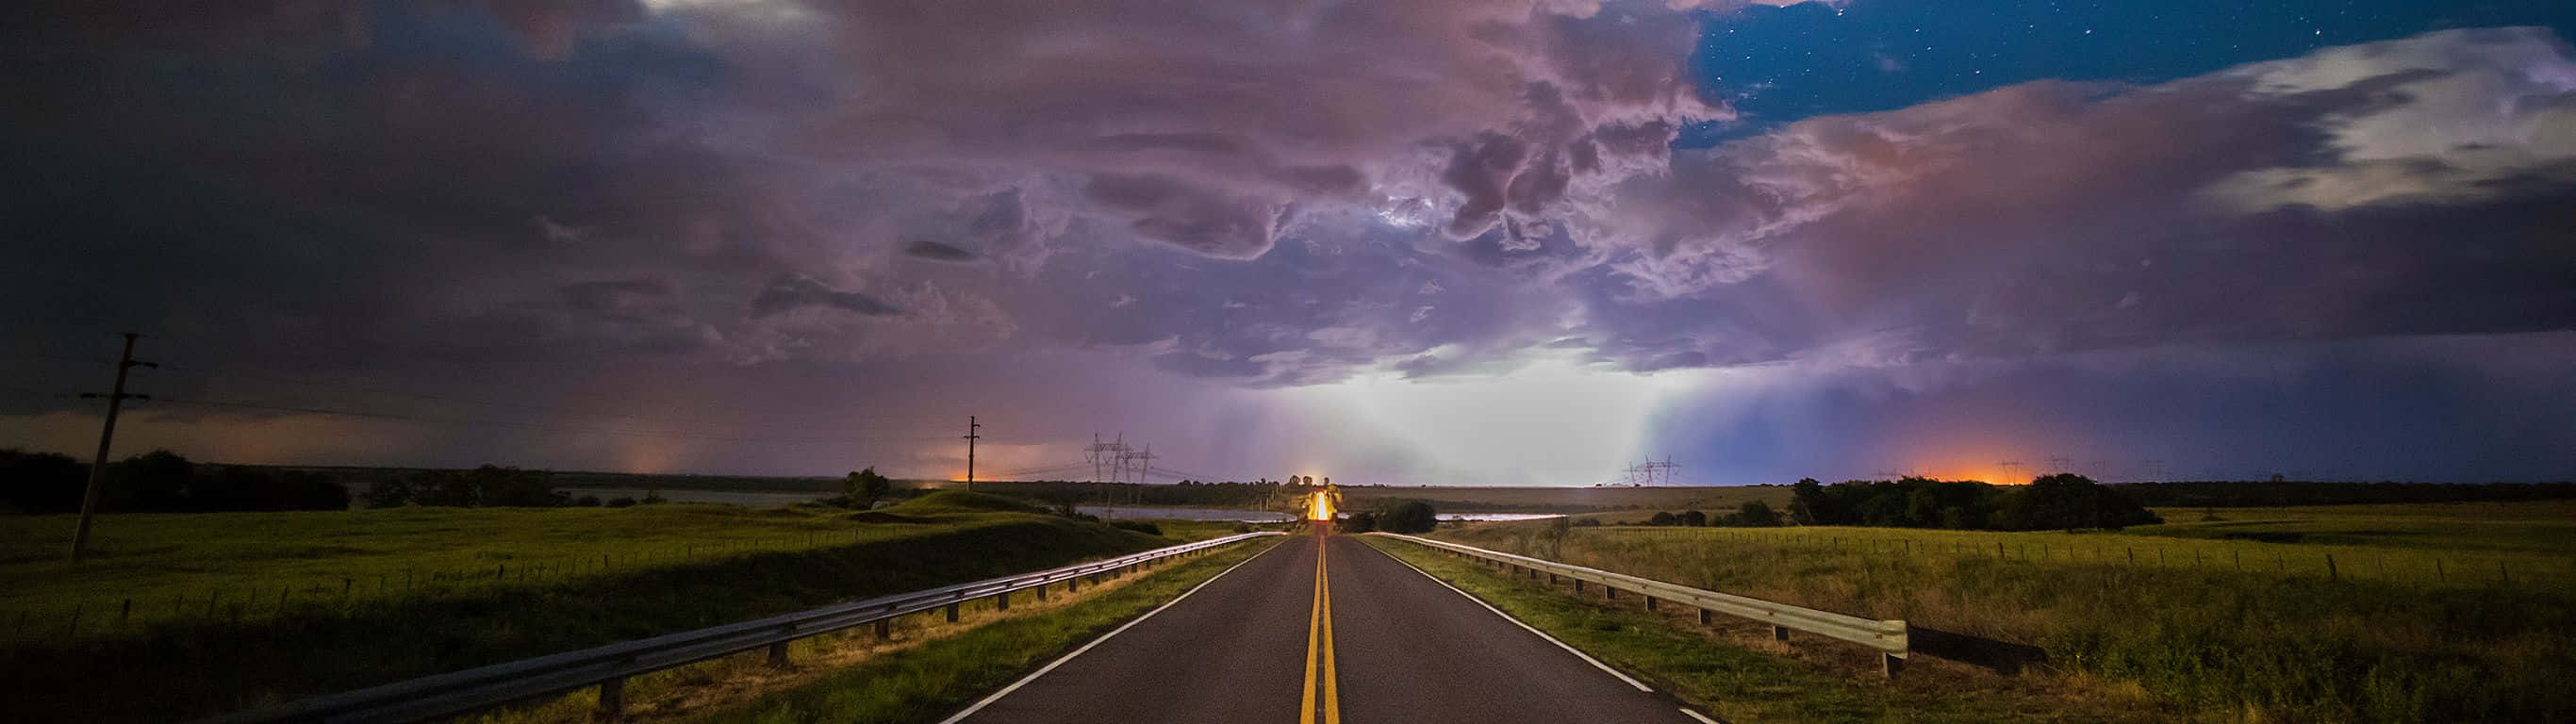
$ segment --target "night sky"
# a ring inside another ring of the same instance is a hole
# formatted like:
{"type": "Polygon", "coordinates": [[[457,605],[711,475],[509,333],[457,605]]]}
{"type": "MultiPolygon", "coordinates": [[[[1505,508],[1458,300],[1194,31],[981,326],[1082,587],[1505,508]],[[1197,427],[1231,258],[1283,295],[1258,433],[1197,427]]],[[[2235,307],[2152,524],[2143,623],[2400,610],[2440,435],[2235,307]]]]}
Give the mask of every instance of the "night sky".
{"type": "Polygon", "coordinates": [[[97,405],[64,396],[105,386],[121,330],[144,333],[135,389],[157,396],[120,424],[120,453],[160,447],[219,462],[519,466],[652,472],[834,474],[869,464],[903,477],[962,474],[965,416],[984,421],[979,471],[1069,477],[1095,432],[1153,444],[1163,466],[1217,480],[1308,474],[1382,484],[1591,484],[1646,456],[1680,462],[1679,483],[1739,484],[1908,473],[1995,479],[2065,468],[2106,478],[2567,479],[2576,466],[2576,8],[2552,2],[1521,2],[781,1],[30,3],[0,11],[0,184],[0,444],[86,453],[97,405]]]}

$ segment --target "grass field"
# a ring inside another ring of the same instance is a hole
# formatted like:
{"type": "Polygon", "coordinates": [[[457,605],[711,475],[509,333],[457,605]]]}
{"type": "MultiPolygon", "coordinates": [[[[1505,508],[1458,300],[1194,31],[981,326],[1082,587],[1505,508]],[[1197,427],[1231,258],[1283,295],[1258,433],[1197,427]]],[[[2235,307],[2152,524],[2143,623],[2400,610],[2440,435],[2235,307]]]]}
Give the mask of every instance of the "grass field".
{"type": "Polygon", "coordinates": [[[2576,714],[2576,698],[2563,683],[2576,673],[2576,595],[2568,548],[2576,520],[2565,502],[2251,509],[2185,510],[2163,510],[2168,524],[2115,533],[2013,533],[1859,528],[1577,528],[1559,542],[1540,524],[1485,524],[1441,531],[1440,537],[1733,593],[2045,647],[2054,670],[2130,682],[2205,719],[2278,721],[2563,721],[2576,714]]]}
{"type": "Polygon", "coordinates": [[[1402,541],[1369,536],[1363,540],[1608,663],[1729,722],[2009,722],[2163,722],[2175,715],[2138,695],[2077,680],[2052,680],[2037,686],[1966,666],[1919,661],[1892,683],[1874,675],[1875,657],[1856,648],[1811,644],[1792,646],[1771,642],[1767,627],[1749,623],[1700,628],[1688,612],[1675,607],[1647,613],[1633,597],[1615,603],[1496,574],[1493,570],[1402,541]]]}
{"type": "Polygon", "coordinates": [[[113,515],[101,518],[94,533],[92,559],[76,565],[64,561],[62,549],[74,522],[71,516],[0,517],[0,618],[28,617],[26,629],[9,631],[7,639],[115,636],[174,620],[255,618],[277,614],[281,595],[287,610],[316,605],[366,606],[425,596],[492,593],[517,588],[540,588],[652,566],[708,562],[741,555],[849,545],[956,529],[977,521],[941,519],[899,524],[853,525],[844,510],[817,508],[758,510],[727,505],[669,504],[618,509],[404,508],[339,512],[301,512],[113,515]],[[84,612],[76,629],[69,615],[76,607],[84,612]]]}
{"type": "MultiPolygon", "coordinates": [[[[103,517],[106,556],[77,570],[52,559],[50,540],[28,545],[12,534],[12,561],[0,567],[14,602],[46,597],[127,597],[182,609],[180,616],[81,633],[21,636],[0,652],[0,673],[24,690],[60,693],[12,704],[32,720],[136,721],[181,718],[817,606],[836,601],[973,580],[1169,544],[1172,540],[1031,512],[999,499],[951,493],[930,496],[854,521],[846,511],[667,505],[619,509],[474,510],[458,509],[103,517]],[[217,602],[214,616],[188,610],[210,595],[217,602]],[[409,570],[413,586],[392,582],[409,570]]],[[[38,518],[5,522],[41,534],[60,521],[38,518]]]]}

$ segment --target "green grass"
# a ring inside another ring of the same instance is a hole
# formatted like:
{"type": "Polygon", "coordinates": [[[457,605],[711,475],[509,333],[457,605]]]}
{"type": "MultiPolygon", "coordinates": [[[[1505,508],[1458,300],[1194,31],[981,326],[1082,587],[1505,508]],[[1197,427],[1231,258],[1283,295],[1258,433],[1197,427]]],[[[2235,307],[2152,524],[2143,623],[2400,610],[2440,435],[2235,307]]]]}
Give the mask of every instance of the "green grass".
{"type": "Polygon", "coordinates": [[[224,595],[213,617],[193,614],[98,634],[21,637],[0,652],[0,672],[23,690],[57,693],[12,704],[33,720],[138,721],[183,718],[862,598],[1061,565],[1078,560],[1166,545],[1172,541],[946,494],[883,511],[879,523],[847,520],[847,511],[767,510],[672,505],[623,509],[478,510],[442,509],[148,517],[166,525],[147,527],[117,515],[101,522],[121,530],[95,572],[49,560],[8,564],[8,582],[75,596],[178,591],[182,608],[204,598],[189,586],[266,587],[268,594],[232,607],[246,595],[224,595]],[[274,605],[274,591],[322,576],[440,570],[453,565],[469,578],[340,597],[336,577],[321,592],[289,588],[287,606],[274,605]],[[547,574],[502,574],[500,583],[470,580],[503,565],[547,574]],[[596,554],[610,556],[609,565],[593,568],[596,554]],[[44,571],[78,581],[48,581],[44,571]]]}
{"type": "Polygon", "coordinates": [[[1509,578],[1469,562],[1401,541],[1366,535],[1361,539],[1624,671],[1645,679],[1696,707],[1730,722],[1952,722],[2159,721],[2168,714],[2115,699],[2065,700],[2040,691],[1996,685],[2000,677],[1914,670],[1891,682],[1844,667],[1779,654],[1715,637],[1674,613],[1648,613],[1634,603],[1605,604],[1592,597],[1571,595],[1571,589],[1509,578]]]}
{"type": "Polygon", "coordinates": [[[767,694],[746,705],[704,716],[702,721],[783,724],[812,722],[895,723],[936,721],[1070,649],[1165,602],[1247,558],[1278,544],[1275,538],[1231,546],[1215,554],[1182,563],[1106,593],[1036,615],[1002,619],[958,634],[881,656],[799,686],[767,694]]]}
{"type": "Polygon", "coordinates": [[[2567,505],[2538,503],[2217,510],[2218,521],[2201,521],[2202,511],[2164,510],[2169,524],[2119,533],[2010,533],[1856,528],[1722,529],[1577,528],[1560,543],[1531,523],[1443,529],[1442,538],[1759,598],[2043,646],[2058,669],[2130,682],[2201,717],[2296,721],[2562,721],[2576,715],[2576,697],[2563,683],[2576,673],[2576,598],[2566,554],[2567,505]],[[2292,544],[2228,534],[2299,533],[2292,544]]]}
{"type": "Polygon", "coordinates": [[[274,616],[282,592],[289,607],[331,604],[370,605],[425,596],[486,595],[521,588],[541,588],[653,566],[709,562],[742,555],[860,544],[955,529],[960,520],[853,526],[843,510],[823,508],[757,509],[715,504],[671,504],[628,508],[478,509],[412,507],[358,511],[112,515],[99,518],[91,559],[75,565],[64,560],[62,548],[73,526],[72,516],[0,517],[0,625],[23,614],[32,622],[23,630],[0,631],[0,640],[58,639],[68,633],[74,607],[84,611],[77,637],[122,636],[173,621],[274,616]],[[135,606],[123,626],[116,625],[128,599],[135,606]]]}

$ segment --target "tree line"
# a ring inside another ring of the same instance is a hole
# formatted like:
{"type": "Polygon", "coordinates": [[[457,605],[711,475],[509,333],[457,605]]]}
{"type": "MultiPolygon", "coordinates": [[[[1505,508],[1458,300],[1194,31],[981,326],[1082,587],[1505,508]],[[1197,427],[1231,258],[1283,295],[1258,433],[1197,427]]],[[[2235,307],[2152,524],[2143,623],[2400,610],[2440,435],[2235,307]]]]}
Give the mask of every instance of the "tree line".
{"type": "Polygon", "coordinates": [[[2057,474],[2039,477],[2026,486],[1999,486],[1977,481],[1944,481],[1912,477],[1891,481],[1848,481],[1825,486],[1812,479],[1802,479],[1792,489],[1791,518],[1800,525],[1844,525],[2020,531],[2039,530],[2108,529],[2162,523],[2162,519],[2119,490],[2076,474],[2057,474]]]}
{"type": "Polygon", "coordinates": [[[1433,530],[1438,522],[1436,509],[1429,501],[1407,499],[1388,502],[1378,509],[1351,512],[1337,521],[1337,527],[1344,532],[1361,533],[1376,531],[1404,534],[1424,533],[1433,530]]]}
{"type": "MultiPolygon", "coordinates": [[[[157,450],[108,463],[101,479],[100,510],[107,512],[176,512],[345,510],[351,501],[346,487],[331,477],[317,473],[238,465],[198,464],[167,450],[157,450]]],[[[90,466],[65,455],[9,449],[0,451],[0,510],[35,514],[78,513],[87,486],[90,466]]]]}

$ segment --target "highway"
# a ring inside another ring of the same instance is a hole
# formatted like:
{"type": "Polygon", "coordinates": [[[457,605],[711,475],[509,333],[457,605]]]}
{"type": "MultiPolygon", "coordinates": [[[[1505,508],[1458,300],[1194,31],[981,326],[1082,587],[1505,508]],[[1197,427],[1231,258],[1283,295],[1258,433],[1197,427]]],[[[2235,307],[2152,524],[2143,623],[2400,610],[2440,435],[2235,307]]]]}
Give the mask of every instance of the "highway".
{"type": "Polygon", "coordinates": [[[1553,724],[1561,722],[1705,722],[1709,720],[1350,536],[1305,534],[1284,541],[1148,614],[1086,644],[953,716],[945,724],[1104,722],[1361,724],[1398,723],[1553,724]]]}

